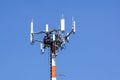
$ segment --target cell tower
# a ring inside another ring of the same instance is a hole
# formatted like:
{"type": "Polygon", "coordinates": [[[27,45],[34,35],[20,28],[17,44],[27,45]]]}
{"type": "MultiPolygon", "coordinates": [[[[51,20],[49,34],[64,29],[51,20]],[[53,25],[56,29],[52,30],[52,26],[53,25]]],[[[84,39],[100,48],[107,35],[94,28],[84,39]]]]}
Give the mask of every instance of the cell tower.
{"type": "Polygon", "coordinates": [[[75,28],[75,21],[76,20],[72,19],[72,29],[69,33],[65,34],[65,20],[62,16],[61,22],[60,20],[61,26],[61,28],[60,29],[56,29],[50,30],[48,28],[48,24],[46,24],[46,30],[44,31],[34,32],[33,27],[33,19],[31,22],[31,26],[30,37],[30,41],[32,45],[34,42],[40,42],[40,48],[42,53],[44,53],[46,48],[48,47],[50,50],[50,80],[56,80],[56,62],[55,58],[56,60],[56,54],[57,56],[56,51],[60,49],[62,49],[60,50],[64,49],[64,47],[65,43],[69,41],[69,37],[73,32],[74,34],[76,29],[75,28]],[[36,39],[34,39],[34,35],[38,35],[40,34],[44,34],[44,36],[42,40],[36,39]]]}

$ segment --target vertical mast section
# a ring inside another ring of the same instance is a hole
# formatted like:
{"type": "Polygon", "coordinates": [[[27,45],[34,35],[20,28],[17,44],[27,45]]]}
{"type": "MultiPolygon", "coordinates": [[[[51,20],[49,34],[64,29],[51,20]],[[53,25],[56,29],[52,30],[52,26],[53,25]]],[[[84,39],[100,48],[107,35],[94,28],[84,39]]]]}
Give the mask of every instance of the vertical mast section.
{"type": "Polygon", "coordinates": [[[56,60],[55,62],[56,54],[56,49],[55,45],[53,45],[51,46],[50,59],[50,80],[56,80],[56,60]]]}

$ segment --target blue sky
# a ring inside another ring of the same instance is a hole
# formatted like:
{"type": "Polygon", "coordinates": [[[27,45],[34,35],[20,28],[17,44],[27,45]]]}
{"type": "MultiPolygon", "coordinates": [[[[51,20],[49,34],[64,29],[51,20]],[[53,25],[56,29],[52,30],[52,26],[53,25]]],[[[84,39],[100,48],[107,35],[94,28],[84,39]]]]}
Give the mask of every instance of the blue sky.
{"type": "Polygon", "coordinates": [[[58,52],[58,55],[56,59],[57,71],[57,80],[120,80],[120,0],[18,0],[20,1],[14,0],[9,1],[5,0],[1,0],[0,3],[0,80],[49,80],[49,50],[43,55],[40,54],[39,43],[35,43],[34,45],[30,45],[29,38],[30,27],[30,23],[32,18],[34,19],[35,31],[45,30],[45,24],[48,23],[51,29],[56,28],[60,26],[60,20],[63,14],[66,21],[66,30],[67,32],[71,30],[71,17],[74,16],[76,23],[76,34],[71,36],[69,44],[66,44],[66,49],[58,52]]]}

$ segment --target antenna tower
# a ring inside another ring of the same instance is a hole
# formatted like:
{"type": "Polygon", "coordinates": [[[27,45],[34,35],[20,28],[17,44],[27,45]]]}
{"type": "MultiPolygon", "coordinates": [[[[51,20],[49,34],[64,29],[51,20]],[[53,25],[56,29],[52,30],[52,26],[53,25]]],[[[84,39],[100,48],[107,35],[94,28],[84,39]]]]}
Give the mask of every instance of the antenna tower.
{"type": "Polygon", "coordinates": [[[46,24],[46,30],[44,31],[34,32],[33,28],[34,24],[33,26],[33,20],[32,18],[31,25],[30,36],[30,40],[31,44],[35,43],[36,42],[40,42],[40,48],[42,53],[44,53],[46,48],[48,47],[50,50],[50,80],[56,80],[56,62],[55,58],[56,60],[56,54],[57,56],[56,51],[60,49],[62,49],[60,50],[64,49],[64,47],[65,43],[69,41],[69,36],[73,33],[75,33],[76,29],[75,21],[72,17],[72,29],[69,33],[65,34],[65,20],[62,15],[62,18],[60,22],[61,26],[60,29],[56,29],[50,30],[48,28],[48,24],[46,24]],[[44,38],[43,36],[42,40],[38,39],[36,39],[35,40],[34,35],[41,35],[39,34],[44,34],[44,38]]]}

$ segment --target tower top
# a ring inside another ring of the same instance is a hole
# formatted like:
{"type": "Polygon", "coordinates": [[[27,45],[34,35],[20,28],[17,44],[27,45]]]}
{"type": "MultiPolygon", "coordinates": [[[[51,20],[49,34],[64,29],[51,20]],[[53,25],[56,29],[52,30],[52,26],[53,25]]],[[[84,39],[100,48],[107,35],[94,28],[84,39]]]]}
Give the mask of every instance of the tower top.
{"type": "Polygon", "coordinates": [[[48,31],[48,24],[46,24],[46,30],[39,31],[37,32],[33,32],[33,18],[32,20],[30,37],[31,37],[30,40],[31,38],[31,43],[36,42],[40,42],[40,44],[42,44],[40,48],[42,52],[43,53],[48,46],[49,49],[52,45],[53,47],[53,43],[54,45],[56,50],[61,49],[61,50],[64,49],[64,46],[67,41],[68,43],[69,37],[72,33],[75,33],[75,22],[72,16],[72,29],[69,33],[65,34],[65,22],[63,14],[62,13],[61,25],[61,29],[55,29],[51,30],[49,29],[48,31]],[[39,34],[44,34],[43,38],[41,39],[37,37],[35,38],[34,34],[35,35],[41,35],[39,34]],[[37,38],[39,39],[36,39],[37,38]]]}

